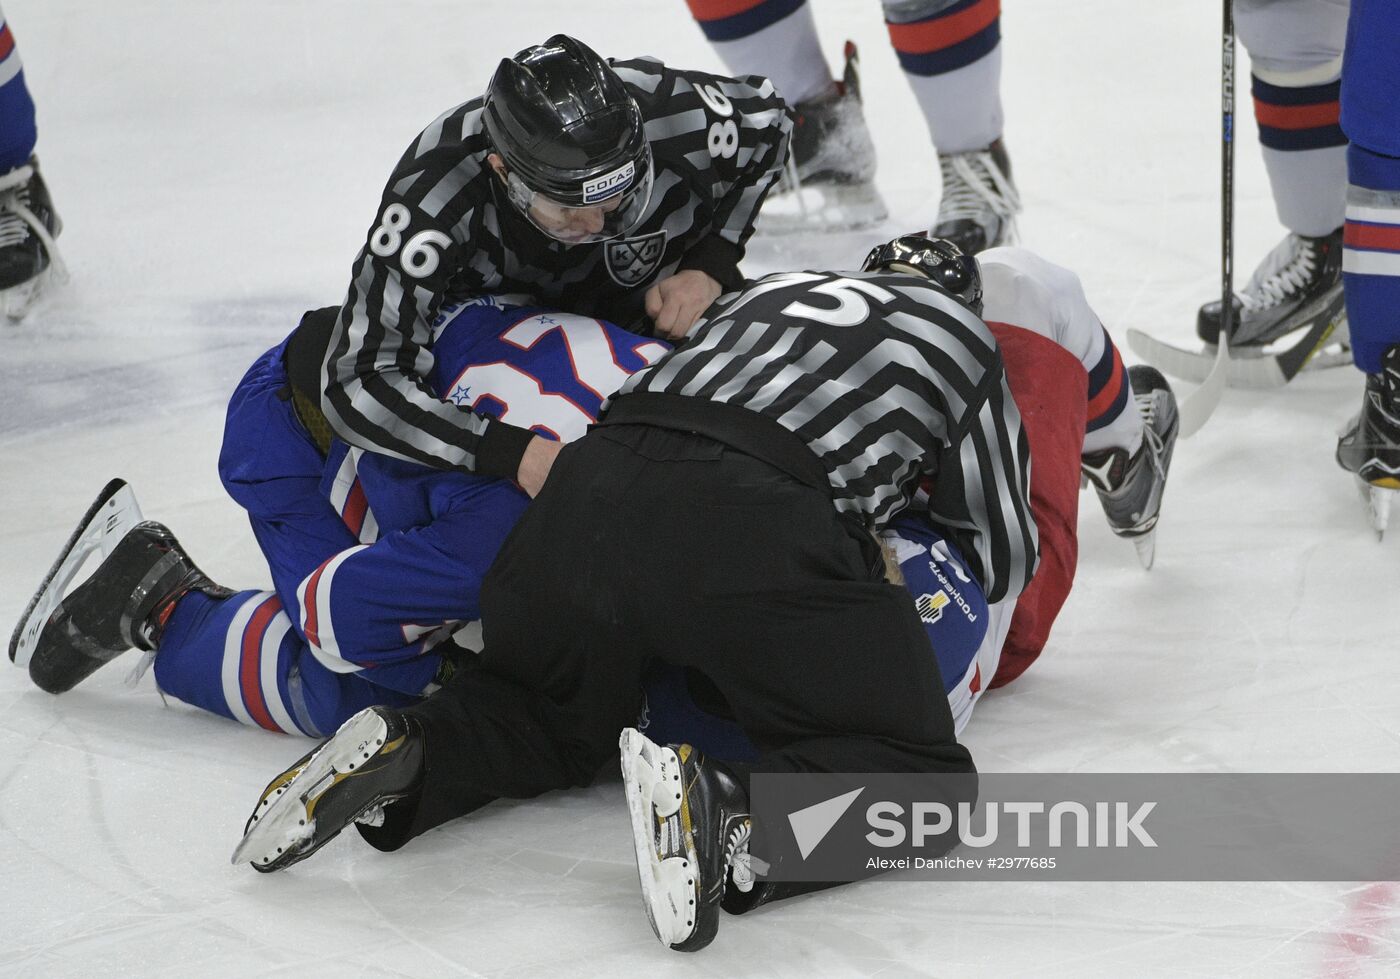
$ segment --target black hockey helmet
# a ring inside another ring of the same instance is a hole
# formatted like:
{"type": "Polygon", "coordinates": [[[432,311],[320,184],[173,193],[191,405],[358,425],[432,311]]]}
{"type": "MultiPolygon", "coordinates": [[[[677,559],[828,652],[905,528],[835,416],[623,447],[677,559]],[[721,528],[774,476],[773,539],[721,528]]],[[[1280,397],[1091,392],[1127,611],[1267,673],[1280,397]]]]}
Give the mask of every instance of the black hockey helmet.
{"type": "Polygon", "coordinates": [[[957,299],[975,313],[981,315],[983,290],[980,268],[975,257],[965,253],[951,241],[930,237],[922,233],[913,233],[900,236],[871,250],[862,266],[862,271],[893,270],[918,274],[928,279],[942,291],[957,299]]]}
{"type": "Polygon", "coordinates": [[[501,61],[486,91],[483,113],[484,127],[492,146],[505,163],[507,189],[511,202],[545,234],[571,244],[603,240],[627,233],[641,220],[650,199],[653,178],[651,154],[640,109],[612,68],[587,45],[562,33],[501,61]]]}

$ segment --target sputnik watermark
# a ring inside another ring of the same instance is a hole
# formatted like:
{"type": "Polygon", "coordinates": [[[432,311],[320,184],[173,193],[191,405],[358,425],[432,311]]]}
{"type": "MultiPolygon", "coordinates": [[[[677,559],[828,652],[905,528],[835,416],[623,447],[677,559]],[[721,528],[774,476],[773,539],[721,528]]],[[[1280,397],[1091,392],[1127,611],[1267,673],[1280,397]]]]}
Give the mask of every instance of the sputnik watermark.
{"type": "Polygon", "coordinates": [[[1050,847],[1127,847],[1133,843],[1147,847],[1158,846],[1143,824],[1156,805],[1153,800],[1134,805],[1126,802],[1097,802],[1091,807],[1076,801],[1062,801],[1048,806],[1043,802],[988,802],[981,806],[959,802],[955,808],[941,802],[915,802],[909,808],[907,829],[905,824],[906,808],[897,802],[876,802],[865,811],[871,830],[864,838],[877,847],[900,847],[910,842],[917,848],[935,841],[945,846],[949,832],[956,830],[957,840],[966,847],[983,848],[998,844],[1004,823],[1015,820],[1015,846],[1026,849],[1043,841],[1050,847]],[[1033,825],[1033,817],[1041,817],[1044,827],[1033,825]]]}
{"type": "Polygon", "coordinates": [[[1188,880],[1400,880],[1400,775],[1129,774],[1125,775],[755,775],[752,782],[752,863],[762,876],[775,881],[840,881],[896,872],[898,877],[949,879],[1188,880]]]}

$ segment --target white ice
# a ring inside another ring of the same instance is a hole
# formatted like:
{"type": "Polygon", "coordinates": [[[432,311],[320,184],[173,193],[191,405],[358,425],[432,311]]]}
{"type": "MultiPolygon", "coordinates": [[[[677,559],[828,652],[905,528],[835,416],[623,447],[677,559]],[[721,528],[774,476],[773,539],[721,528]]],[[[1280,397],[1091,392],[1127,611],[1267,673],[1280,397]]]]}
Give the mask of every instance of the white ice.
{"type": "MultiPolygon", "coordinates": [[[[285,875],[265,877],[227,862],[259,789],[307,744],[243,727],[121,683],[131,655],[57,699],[6,665],[0,678],[0,973],[17,976],[531,976],[580,975],[1383,976],[1400,972],[1400,889],[1391,884],[1238,884],[868,883],[724,921],[716,944],[693,958],[665,952],[652,938],[641,908],[618,785],[495,806],[384,856],[349,836],[285,875]]],[[[219,581],[248,588],[268,581],[240,511],[223,496],[214,471],[225,398],[248,362],[291,329],[303,309],[338,301],[385,177],[408,140],[443,108],[480,92],[498,58],[558,30],[578,34],[608,54],[652,53],[677,64],[719,68],[680,0],[480,3],[433,1],[4,0],[40,110],[40,158],[67,227],[61,241],[74,278],[22,324],[0,330],[0,626],[7,632],[79,514],[110,475],[122,475],[219,581]]],[[[1216,419],[1178,450],[1153,572],[1140,571],[1130,546],[1109,536],[1092,496],[1083,498],[1080,579],[1042,659],[1011,689],[985,698],[965,737],[984,771],[1395,771],[1400,745],[1397,591],[1400,539],[1377,543],[1349,481],[1331,460],[1336,428],[1359,404],[1359,374],[1349,368],[1302,378],[1282,393],[1228,393],[1216,419]]],[[[1189,343],[1197,304],[1218,292],[1218,3],[1018,2],[1004,10],[1007,138],[1026,203],[1024,242],[1078,271],[1120,345],[1130,325],[1189,343]]],[[[896,217],[876,233],[753,243],[749,269],[850,266],[877,237],[927,225],[937,201],[936,166],[914,102],[898,71],[874,0],[812,0],[833,60],[845,35],[861,42],[882,186],[896,217]]],[[[1280,234],[1267,191],[1241,70],[1238,258],[1246,273],[1280,234]]]]}

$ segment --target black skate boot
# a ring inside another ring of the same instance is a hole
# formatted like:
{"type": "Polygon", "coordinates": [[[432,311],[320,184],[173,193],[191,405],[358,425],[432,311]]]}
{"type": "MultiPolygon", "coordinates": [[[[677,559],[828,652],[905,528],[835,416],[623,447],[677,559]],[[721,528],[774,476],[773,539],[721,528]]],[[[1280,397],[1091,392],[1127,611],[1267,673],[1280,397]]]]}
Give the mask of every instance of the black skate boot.
{"type": "Polygon", "coordinates": [[[309,857],[355,821],[373,821],[385,805],[416,793],[423,779],[424,755],[422,734],[413,720],[397,711],[377,707],[364,709],[345,722],[334,735],[273,779],[264,790],[245,827],[245,835],[233,854],[232,863],[249,862],[256,870],[268,873],[281,870],[309,857]]]}
{"type": "Polygon", "coordinates": [[[726,770],[689,745],[659,746],[631,728],[623,730],[620,740],[621,762],[644,903],[655,934],[666,946],[679,951],[697,951],[712,942],[717,932],[721,903],[731,873],[746,876],[750,821],[747,794],[737,780],[726,770]]]}
{"type": "Polygon", "coordinates": [[[883,220],[888,213],[874,183],[876,155],[862,109],[857,46],[848,41],[845,50],[846,63],[843,77],[827,94],[795,106],[793,131],[787,169],[761,212],[761,228],[769,233],[824,228],[859,228],[883,220]]]}
{"type": "Polygon", "coordinates": [[[942,195],[939,211],[930,235],[951,241],[967,254],[975,254],[989,248],[1012,243],[1015,239],[1015,216],[1021,209],[1020,197],[1012,180],[1009,158],[1000,137],[984,150],[939,155],[942,195]]]}
{"type": "Polygon", "coordinates": [[[1367,375],[1361,410],[1349,423],[1337,445],[1336,458],[1341,467],[1355,474],[1359,488],[1368,505],[1371,521],[1379,536],[1383,538],[1387,526],[1391,503],[1400,490],[1400,345],[1393,345],[1384,353],[1381,372],[1367,375]]]}
{"type": "MultiPolygon", "coordinates": [[[[1266,257],[1234,301],[1235,323],[1230,345],[1232,355],[1241,357],[1256,356],[1268,345],[1323,318],[1330,320],[1343,315],[1342,272],[1342,232],[1341,228],[1323,237],[1309,238],[1290,233],[1266,257]]],[[[1211,348],[1216,345],[1220,331],[1221,302],[1217,300],[1201,306],[1198,315],[1197,335],[1211,348]]],[[[1345,337],[1333,335],[1337,342],[1344,343],[1345,337]]],[[[1324,358],[1329,363],[1335,358],[1324,358]]]]}
{"type": "Polygon", "coordinates": [[[168,529],[156,522],[143,522],[132,528],[116,545],[90,578],[59,602],[45,624],[28,665],[30,676],[41,689],[54,694],[66,692],[122,653],[132,648],[150,651],[157,647],[164,624],[179,598],[194,588],[221,598],[233,593],[215,584],[196,567],[168,529]]]}
{"type": "Polygon", "coordinates": [[[1133,540],[1144,568],[1151,568],[1155,551],[1155,530],[1179,426],[1176,399],[1167,381],[1155,368],[1136,364],[1128,369],[1137,409],[1143,420],[1143,443],[1131,457],[1124,447],[1083,455],[1081,470],[1097,492],[1113,533],[1133,540]]]}
{"type": "Polygon", "coordinates": [[[54,242],[62,228],[43,178],[39,173],[37,157],[31,157],[27,164],[0,175],[0,313],[17,320],[27,312],[52,270],[66,276],[54,242]]]}

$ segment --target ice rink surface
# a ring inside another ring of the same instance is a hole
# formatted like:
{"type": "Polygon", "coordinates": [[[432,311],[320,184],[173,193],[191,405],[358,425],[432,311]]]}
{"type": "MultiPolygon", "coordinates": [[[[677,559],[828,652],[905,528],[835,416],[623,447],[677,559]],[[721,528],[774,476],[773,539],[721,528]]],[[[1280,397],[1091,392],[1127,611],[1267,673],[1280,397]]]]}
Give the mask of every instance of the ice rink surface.
{"type": "MultiPolygon", "coordinates": [[[[902,976],[1392,976],[1400,971],[1400,888],[1387,884],[867,883],[724,921],[716,944],[692,958],[666,952],[652,937],[640,904],[619,784],[490,808],[385,856],[349,835],[291,872],[267,878],[227,862],[259,789],[308,745],[161,701],[150,678],[127,690],[130,654],[60,700],[4,663],[0,683],[0,974],[18,976],[902,976]]],[[[653,54],[678,65],[719,68],[681,2],[518,0],[509,4],[435,1],[4,0],[39,108],[41,161],[66,227],[61,243],[74,278],[20,326],[0,324],[0,625],[6,634],[82,510],[109,477],[120,474],[220,583],[251,588],[269,580],[240,511],[224,497],[214,472],[226,397],[247,364],[291,329],[304,309],[339,301],[385,177],[405,145],[444,108],[481,92],[498,58],[558,30],[577,34],[607,55],[653,54]]],[[[1394,771],[1400,755],[1399,538],[1377,543],[1348,479],[1331,460],[1337,427],[1358,407],[1360,376],[1349,368],[1303,377],[1282,393],[1231,393],[1205,431],[1178,449],[1151,573],[1106,528],[1093,496],[1083,497],[1080,578],[1043,657],[1019,682],[983,700],[965,738],[983,771],[1088,772],[1394,771]]],[[[1197,305],[1218,292],[1218,3],[1016,0],[1003,12],[1007,138],[1026,205],[1023,242],[1077,271],[1119,344],[1130,325],[1188,343],[1197,305]]],[[[812,0],[832,58],[847,35],[863,45],[867,103],[893,219],[876,233],[754,241],[747,270],[852,267],[875,240],[928,224],[937,204],[937,164],[872,0],[812,0]]],[[[1279,235],[1245,97],[1241,97],[1237,262],[1243,278],[1279,235]]]]}

